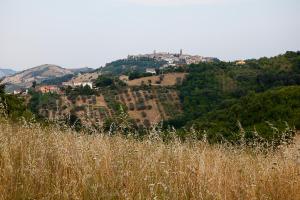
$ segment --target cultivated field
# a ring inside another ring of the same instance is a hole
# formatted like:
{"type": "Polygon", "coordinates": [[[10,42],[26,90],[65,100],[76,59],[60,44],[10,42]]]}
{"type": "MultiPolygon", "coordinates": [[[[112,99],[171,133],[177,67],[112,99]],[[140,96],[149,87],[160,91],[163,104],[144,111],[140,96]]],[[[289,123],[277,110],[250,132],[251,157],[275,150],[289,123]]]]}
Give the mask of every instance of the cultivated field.
{"type": "Polygon", "coordinates": [[[168,74],[157,76],[153,76],[140,78],[128,81],[127,84],[130,86],[139,86],[143,84],[149,85],[147,84],[151,83],[151,85],[169,86],[173,86],[177,84],[181,84],[181,83],[186,76],[188,74],[184,73],[168,73],[168,74]]]}
{"type": "Polygon", "coordinates": [[[57,128],[51,128],[45,129],[35,125],[25,123],[21,126],[0,119],[0,199],[300,199],[300,178],[299,143],[286,147],[282,147],[275,152],[262,153],[258,150],[252,150],[221,145],[212,146],[206,143],[192,140],[183,144],[176,140],[167,144],[161,142],[156,132],[152,131],[148,139],[140,141],[120,136],[106,136],[100,133],[90,135],[80,134],[67,130],[61,131],[57,128]]]}

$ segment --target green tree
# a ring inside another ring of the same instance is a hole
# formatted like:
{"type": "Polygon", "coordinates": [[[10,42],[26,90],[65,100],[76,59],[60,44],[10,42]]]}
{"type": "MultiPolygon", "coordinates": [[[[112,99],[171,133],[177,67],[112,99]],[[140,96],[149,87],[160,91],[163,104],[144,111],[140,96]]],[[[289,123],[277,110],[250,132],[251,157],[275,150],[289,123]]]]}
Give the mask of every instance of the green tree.
{"type": "Polygon", "coordinates": [[[95,83],[96,87],[105,87],[110,86],[114,84],[114,82],[112,78],[107,76],[100,76],[96,79],[95,83]]]}

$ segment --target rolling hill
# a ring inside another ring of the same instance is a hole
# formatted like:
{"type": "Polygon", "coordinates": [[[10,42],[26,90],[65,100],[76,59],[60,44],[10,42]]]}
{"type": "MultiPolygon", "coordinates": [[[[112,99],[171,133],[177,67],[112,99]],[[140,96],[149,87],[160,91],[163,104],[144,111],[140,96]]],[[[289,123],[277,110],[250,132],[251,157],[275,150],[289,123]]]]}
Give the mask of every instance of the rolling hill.
{"type": "MultiPolygon", "coordinates": [[[[259,135],[265,138],[272,138],[273,134],[267,122],[275,124],[277,128],[284,129],[286,121],[292,127],[299,129],[299,103],[298,105],[300,78],[300,52],[288,52],[274,57],[245,60],[242,65],[235,62],[217,62],[193,64],[180,68],[174,68],[159,75],[131,79],[127,76],[120,74],[126,74],[126,71],[113,73],[114,69],[119,69],[111,66],[112,70],[104,71],[96,70],[91,73],[83,73],[74,77],[74,72],[57,66],[42,66],[21,72],[13,76],[5,78],[4,82],[30,87],[33,81],[48,80],[52,77],[61,77],[56,82],[66,81],[83,82],[89,81],[94,82],[95,88],[78,87],[74,88],[62,88],[60,93],[39,94],[38,92],[28,93],[32,96],[29,105],[30,109],[41,118],[54,119],[62,119],[66,116],[72,116],[77,121],[81,121],[84,126],[93,127],[110,127],[109,123],[117,118],[122,106],[136,127],[148,127],[152,124],[156,124],[164,120],[164,127],[174,127],[183,131],[192,128],[200,134],[206,132],[207,139],[212,142],[217,142],[225,139],[235,141],[241,126],[248,133],[247,138],[251,138],[254,130],[258,131],[259,135]],[[72,75],[65,78],[66,74],[72,75]]],[[[53,80],[47,84],[54,84],[53,80]]],[[[141,66],[134,69],[144,68],[141,66]]]]}
{"type": "Polygon", "coordinates": [[[73,74],[72,70],[66,69],[56,65],[44,64],[46,65],[43,65],[28,69],[15,74],[11,76],[5,78],[1,83],[2,84],[7,84],[9,89],[13,86],[21,88],[27,88],[31,87],[32,83],[35,81],[38,83],[42,82],[41,81],[53,78],[60,77],[64,76],[68,74],[73,74]]]}
{"type": "Polygon", "coordinates": [[[6,69],[0,68],[0,78],[7,76],[8,76],[12,75],[16,73],[16,71],[10,69],[6,69]]]}

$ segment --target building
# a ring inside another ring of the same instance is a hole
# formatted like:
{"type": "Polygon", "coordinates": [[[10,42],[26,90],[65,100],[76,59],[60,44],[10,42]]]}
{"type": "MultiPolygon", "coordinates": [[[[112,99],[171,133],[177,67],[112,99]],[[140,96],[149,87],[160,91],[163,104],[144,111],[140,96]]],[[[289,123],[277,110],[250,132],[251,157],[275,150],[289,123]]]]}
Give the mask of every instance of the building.
{"type": "Polygon", "coordinates": [[[13,93],[14,95],[21,94],[22,91],[20,90],[14,90],[13,93]]]}
{"type": "Polygon", "coordinates": [[[73,82],[63,82],[62,85],[64,86],[68,86],[73,87],[74,86],[73,82]]]}
{"type": "Polygon", "coordinates": [[[59,92],[59,88],[56,86],[47,85],[45,86],[40,86],[36,88],[36,90],[42,93],[48,93],[59,92]]]}
{"type": "Polygon", "coordinates": [[[121,75],[119,78],[119,80],[120,80],[126,83],[127,82],[129,81],[129,77],[125,75],[121,75]]]}
{"type": "Polygon", "coordinates": [[[146,73],[151,73],[152,75],[156,75],[156,71],[155,68],[146,68],[146,73]]]}
{"type": "Polygon", "coordinates": [[[76,87],[81,86],[83,87],[88,86],[92,89],[93,87],[93,83],[91,82],[75,82],[72,84],[76,87]]]}
{"type": "Polygon", "coordinates": [[[181,49],[178,53],[158,52],[156,50],[151,54],[130,55],[129,54],[128,59],[148,58],[151,58],[160,61],[165,61],[170,66],[177,66],[193,64],[197,64],[201,62],[209,62],[218,61],[218,59],[217,58],[209,57],[204,57],[199,55],[195,55],[183,54],[183,50],[181,49]]]}
{"type": "Polygon", "coordinates": [[[236,61],[236,65],[245,65],[247,63],[243,60],[238,60],[240,61],[236,61]]]}
{"type": "Polygon", "coordinates": [[[75,82],[71,81],[73,82],[66,82],[62,83],[62,85],[67,86],[73,87],[77,87],[82,86],[82,87],[89,86],[92,90],[93,86],[93,83],[91,82],[75,82]]]}

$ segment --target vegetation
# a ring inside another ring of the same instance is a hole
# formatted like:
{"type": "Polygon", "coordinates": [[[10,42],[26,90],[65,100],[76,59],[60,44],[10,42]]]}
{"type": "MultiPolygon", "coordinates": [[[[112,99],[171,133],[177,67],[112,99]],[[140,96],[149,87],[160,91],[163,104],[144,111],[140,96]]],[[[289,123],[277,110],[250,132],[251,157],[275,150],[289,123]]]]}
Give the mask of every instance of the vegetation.
{"type": "MultiPolygon", "coordinates": [[[[0,86],[0,199],[279,199],[300,199],[299,164],[300,139],[296,132],[300,130],[300,52],[288,52],[283,55],[255,60],[247,60],[245,66],[227,62],[202,63],[175,69],[189,73],[187,79],[173,87],[153,87],[148,84],[129,88],[115,76],[106,75],[97,77],[95,90],[88,86],[64,89],[68,99],[72,101],[72,108],[67,109],[67,104],[63,104],[61,96],[55,93],[39,93],[31,89],[27,99],[29,112],[21,95],[5,94],[5,86],[0,86]],[[58,122],[41,124],[32,122],[33,113],[40,117],[41,111],[55,111],[69,111],[69,117],[58,122]],[[174,118],[166,123],[153,126],[148,117],[153,106],[148,105],[150,100],[156,101],[159,112],[174,118]],[[84,118],[97,114],[104,124],[102,128],[91,126],[85,127],[84,118]],[[140,118],[130,119],[127,110],[138,111],[140,118]],[[96,96],[101,93],[105,99],[105,103],[98,105],[96,96]],[[175,104],[176,90],[180,92],[181,105],[175,104]],[[89,110],[89,114],[76,115],[89,110]]],[[[135,59],[131,58],[110,63],[102,70],[117,75],[121,73],[141,74],[146,67],[159,67],[162,63],[145,58],[135,59]]]]}
{"type": "Polygon", "coordinates": [[[105,89],[107,90],[102,90],[101,93],[103,94],[105,101],[110,109],[114,112],[112,113],[118,113],[118,112],[120,108],[121,105],[122,107],[122,104],[118,102],[115,98],[115,97],[118,93],[118,91],[114,90],[109,90],[105,89]]]}
{"type": "Polygon", "coordinates": [[[97,93],[94,89],[90,88],[87,84],[85,87],[81,86],[73,88],[69,86],[70,87],[65,88],[65,90],[64,90],[66,95],[71,102],[74,103],[76,102],[76,98],[80,96],[86,97],[87,96],[96,95],[97,93]]]}
{"type": "Polygon", "coordinates": [[[62,85],[63,82],[67,82],[73,78],[75,76],[72,74],[68,74],[66,75],[61,77],[57,77],[45,80],[44,80],[40,83],[43,85],[62,85]]]}
{"type": "MultiPolygon", "coordinates": [[[[96,90],[88,87],[65,88],[66,95],[74,106],[80,96],[84,104],[88,98],[88,104],[95,106],[90,109],[99,109],[96,99],[89,97],[102,94],[109,114],[100,119],[94,119],[101,124],[105,121],[105,129],[110,128],[109,122],[115,121],[110,119],[118,116],[120,106],[124,107],[125,112],[129,110],[139,112],[134,118],[136,123],[143,124],[147,127],[153,123],[149,120],[152,115],[147,110],[153,109],[148,102],[151,98],[156,104],[155,108],[163,119],[171,117],[170,121],[164,122],[165,128],[172,126],[180,130],[180,136],[182,137],[192,129],[196,131],[198,138],[206,137],[211,143],[229,141],[233,143],[238,143],[242,136],[249,144],[254,140],[258,140],[264,143],[272,141],[279,145],[283,142],[288,142],[295,132],[287,133],[283,131],[288,127],[300,129],[300,106],[299,102],[300,68],[300,52],[286,52],[285,54],[270,58],[266,58],[247,60],[244,65],[228,62],[220,62],[202,63],[172,69],[189,73],[184,81],[176,78],[177,86],[169,87],[152,86],[152,81],[146,81],[140,86],[128,86],[118,78],[117,73],[106,74],[99,76],[95,81],[96,90]],[[180,94],[181,105],[177,101],[176,92],[180,94]],[[129,90],[133,91],[129,98],[129,90]],[[278,133],[286,133],[284,137],[278,133]],[[125,97],[121,95],[125,90],[125,97]],[[151,95],[148,91],[154,91],[151,95]]],[[[145,67],[154,66],[158,67],[161,63],[153,64],[153,59],[139,58],[130,58],[125,60],[115,61],[102,70],[106,70],[113,66],[117,72],[120,66],[122,73],[128,73],[130,79],[149,75],[144,73],[145,67]]],[[[29,102],[29,106],[32,112],[39,114],[40,110],[44,111],[60,109],[56,106],[59,98],[56,94],[42,94],[32,93],[32,97],[29,102]]],[[[79,106],[69,110],[74,122],[77,113],[91,110],[79,106]]],[[[165,76],[161,75],[159,81],[163,80],[165,76]]],[[[139,130],[143,136],[144,131],[139,130]]]]}
{"type": "Polygon", "coordinates": [[[109,63],[103,68],[101,70],[102,72],[107,73],[114,75],[128,74],[129,73],[133,71],[137,71],[141,73],[145,72],[147,67],[148,69],[149,67],[154,68],[158,68],[162,66],[167,63],[164,61],[159,61],[155,59],[143,57],[141,58],[131,58],[119,60],[109,63]]]}
{"type": "Polygon", "coordinates": [[[214,139],[219,133],[223,136],[227,135],[230,133],[238,132],[240,128],[237,122],[238,119],[245,131],[246,139],[252,141],[257,133],[262,137],[270,140],[281,136],[276,134],[276,132],[269,130],[273,127],[270,125],[276,125],[281,130],[286,129],[286,122],[294,126],[299,130],[300,128],[300,86],[290,86],[266,91],[263,93],[252,93],[239,99],[238,101],[230,103],[232,105],[223,105],[223,109],[218,109],[209,113],[201,119],[194,122],[189,122],[197,129],[205,129],[210,136],[214,139]]]}
{"type": "Polygon", "coordinates": [[[100,76],[96,79],[95,83],[96,87],[105,87],[113,85],[114,81],[113,82],[113,78],[106,76],[100,76]]]}
{"type": "Polygon", "coordinates": [[[138,78],[153,76],[152,75],[151,73],[147,73],[143,72],[143,73],[140,72],[135,70],[135,71],[129,73],[129,78],[128,76],[129,80],[139,79],[138,78]]]}
{"type": "Polygon", "coordinates": [[[33,114],[28,110],[26,106],[23,98],[21,97],[9,94],[5,94],[5,85],[0,85],[0,118],[2,114],[3,115],[8,117],[12,120],[15,121],[23,118],[24,119],[29,121],[29,120],[33,119],[33,114]]]}
{"type": "Polygon", "coordinates": [[[190,65],[187,70],[189,74],[183,84],[178,87],[184,111],[184,115],[170,121],[169,124],[179,128],[184,126],[193,127],[199,130],[205,130],[214,134],[212,141],[219,141],[221,137],[230,140],[234,138],[235,133],[239,128],[237,125],[238,121],[247,129],[256,129],[261,137],[268,138],[273,137],[271,130],[267,128],[266,121],[277,123],[279,127],[283,127],[283,121],[289,122],[291,126],[295,126],[299,127],[297,117],[299,120],[299,103],[297,103],[299,98],[299,88],[286,86],[300,85],[300,52],[287,52],[286,54],[277,56],[272,58],[263,58],[256,60],[247,60],[245,65],[240,66],[229,62],[203,63],[195,65],[190,65]],[[273,91],[272,88],[283,87],[281,90],[273,91]]]}
{"type": "Polygon", "coordinates": [[[107,75],[100,75],[95,81],[94,83],[97,89],[98,88],[105,89],[118,90],[122,89],[126,85],[123,81],[119,80],[119,77],[107,75]]]}
{"type": "Polygon", "coordinates": [[[60,97],[58,94],[54,93],[46,93],[36,92],[32,90],[31,92],[30,90],[31,97],[28,105],[30,109],[36,116],[40,118],[44,118],[45,116],[40,115],[40,111],[41,109],[48,110],[57,110],[58,108],[58,106],[57,101],[58,101],[60,97]]]}
{"type": "Polygon", "coordinates": [[[106,133],[100,133],[91,135],[83,133],[76,133],[68,129],[64,130],[52,127],[42,128],[37,124],[26,123],[22,126],[17,126],[4,119],[0,119],[0,136],[1,140],[0,157],[0,183],[1,199],[154,199],[272,199],[276,200],[287,199],[300,199],[299,164],[299,141],[289,146],[283,146],[275,152],[271,151],[260,152],[260,148],[255,149],[239,148],[228,145],[210,145],[206,142],[191,139],[182,144],[176,137],[167,143],[162,142],[159,136],[159,130],[153,129],[144,140],[140,141],[118,135],[110,136],[106,133]]]}

